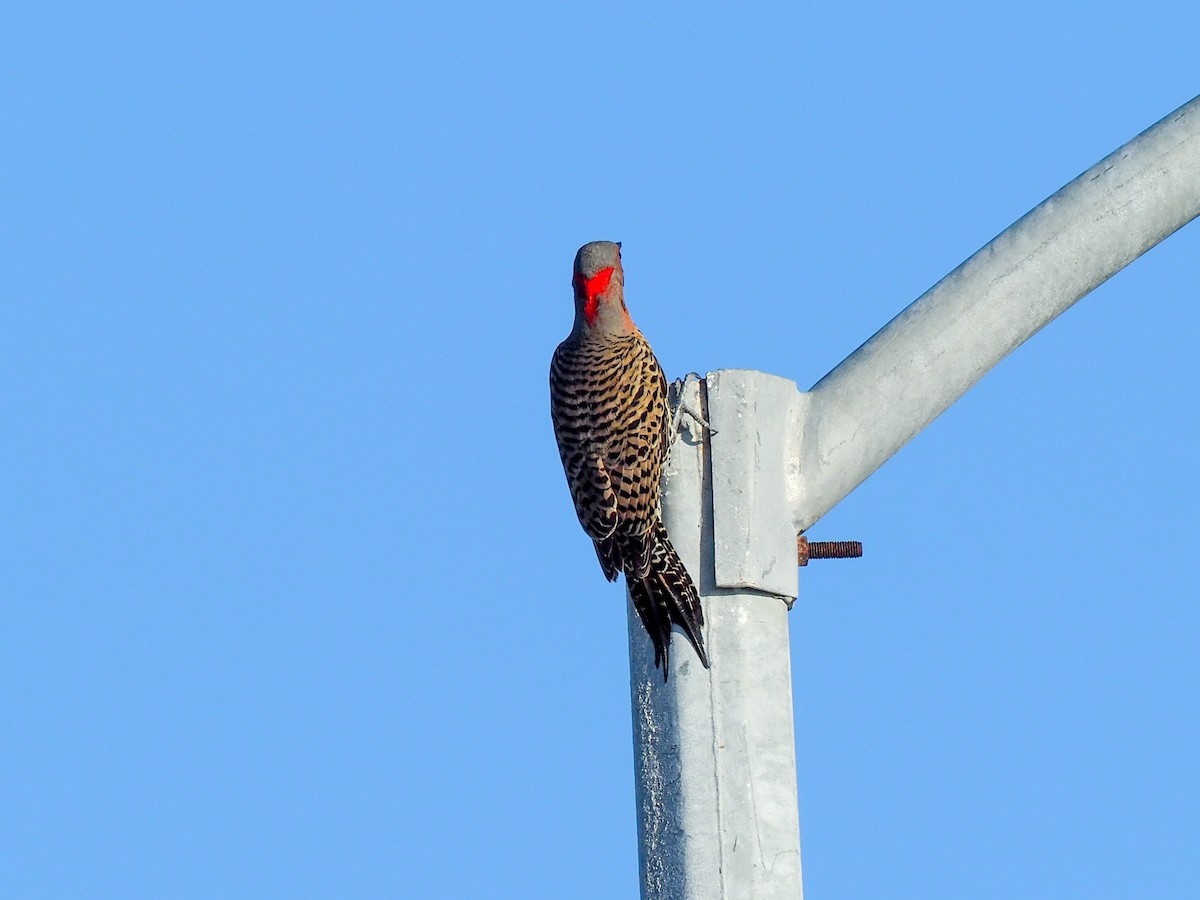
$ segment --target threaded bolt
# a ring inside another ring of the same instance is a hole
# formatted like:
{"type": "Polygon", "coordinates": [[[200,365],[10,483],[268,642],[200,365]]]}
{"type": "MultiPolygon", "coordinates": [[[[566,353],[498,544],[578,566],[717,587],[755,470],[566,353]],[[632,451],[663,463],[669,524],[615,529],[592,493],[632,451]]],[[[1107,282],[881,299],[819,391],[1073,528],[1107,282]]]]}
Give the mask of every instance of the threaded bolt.
{"type": "Polygon", "coordinates": [[[804,535],[797,538],[798,566],[806,566],[810,559],[858,558],[863,555],[862,543],[857,541],[809,541],[804,535]]]}

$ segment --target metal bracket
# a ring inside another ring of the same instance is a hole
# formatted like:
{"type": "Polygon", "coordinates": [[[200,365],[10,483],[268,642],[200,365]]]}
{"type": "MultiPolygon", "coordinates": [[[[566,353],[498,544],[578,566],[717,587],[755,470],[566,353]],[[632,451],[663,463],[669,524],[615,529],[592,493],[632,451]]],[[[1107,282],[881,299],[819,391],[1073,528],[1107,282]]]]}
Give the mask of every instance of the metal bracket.
{"type": "Polygon", "coordinates": [[[738,590],[750,589],[781,597],[790,605],[798,595],[796,556],[795,499],[799,489],[800,435],[808,395],[799,392],[794,381],[757,371],[724,369],[707,374],[707,406],[705,412],[714,432],[709,435],[711,455],[715,583],[717,587],[738,590]]]}

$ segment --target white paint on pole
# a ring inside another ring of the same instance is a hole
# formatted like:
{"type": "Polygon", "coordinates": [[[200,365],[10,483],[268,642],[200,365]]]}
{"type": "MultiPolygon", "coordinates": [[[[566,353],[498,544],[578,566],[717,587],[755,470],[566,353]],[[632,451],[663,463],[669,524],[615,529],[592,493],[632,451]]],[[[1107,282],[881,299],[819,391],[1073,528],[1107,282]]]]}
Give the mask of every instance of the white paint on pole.
{"type": "Polygon", "coordinates": [[[711,670],[703,669],[685,640],[673,640],[669,683],[654,669],[652,645],[630,606],[629,626],[642,896],[645,900],[733,900],[737,898],[801,898],[801,880],[787,609],[796,594],[796,535],[821,517],[1018,345],[1149,248],[1200,214],[1200,101],[1198,97],[1117,151],[1038,206],[942,280],[803,395],[789,381],[761,373],[726,369],[684,386],[684,402],[709,418],[715,432],[677,438],[664,476],[663,514],[671,539],[701,592],[711,670]]]}

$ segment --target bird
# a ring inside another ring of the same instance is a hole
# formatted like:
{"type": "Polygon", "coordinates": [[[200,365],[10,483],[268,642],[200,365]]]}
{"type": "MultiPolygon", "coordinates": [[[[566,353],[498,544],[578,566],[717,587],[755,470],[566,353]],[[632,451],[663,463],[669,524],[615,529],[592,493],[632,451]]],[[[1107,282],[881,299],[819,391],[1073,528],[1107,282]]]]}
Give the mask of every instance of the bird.
{"type": "Polygon", "coordinates": [[[575,256],[572,281],[575,311],[573,329],[554,351],[550,369],[551,419],[564,471],[580,524],[593,542],[602,571],[610,582],[623,574],[636,611],[655,649],[654,667],[661,667],[666,682],[672,625],[679,625],[706,669],[710,666],[702,634],[704,619],[697,588],[669,539],[659,508],[661,477],[675,425],[668,405],[666,377],[648,342],[631,318],[624,297],[624,276],[620,242],[596,241],[583,245],[575,256]]]}

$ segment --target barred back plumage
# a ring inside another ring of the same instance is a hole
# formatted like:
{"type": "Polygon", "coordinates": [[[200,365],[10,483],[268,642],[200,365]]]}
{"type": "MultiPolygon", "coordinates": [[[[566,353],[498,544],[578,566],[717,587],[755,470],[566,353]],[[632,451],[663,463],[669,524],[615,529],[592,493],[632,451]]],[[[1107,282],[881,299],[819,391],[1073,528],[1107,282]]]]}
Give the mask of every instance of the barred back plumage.
{"type": "Polygon", "coordinates": [[[666,679],[671,627],[679,624],[705,666],[709,666],[701,632],[703,617],[698,592],[669,539],[659,513],[661,475],[669,445],[671,420],[665,376],[647,341],[633,325],[624,306],[619,245],[600,242],[582,247],[576,261],[576,327],[554,353],[550,373],[551,415],[564,469],[580,523],[593,541],[602,570],[609,581],[624,573],[635,609],[654,645],[656,666],[661,665],[666,679]],[[591,266],[586,251],[593,248],[601,264],[591,266]],[[608,252],[615,263],[605,268],[608,252]],[[593,284],[602,281],[603,286],[593,291],[593,284]]]}

